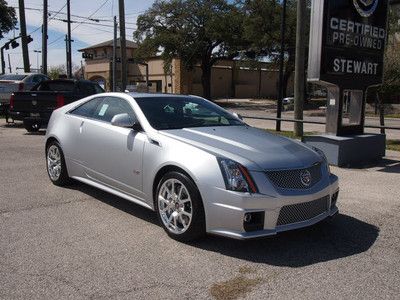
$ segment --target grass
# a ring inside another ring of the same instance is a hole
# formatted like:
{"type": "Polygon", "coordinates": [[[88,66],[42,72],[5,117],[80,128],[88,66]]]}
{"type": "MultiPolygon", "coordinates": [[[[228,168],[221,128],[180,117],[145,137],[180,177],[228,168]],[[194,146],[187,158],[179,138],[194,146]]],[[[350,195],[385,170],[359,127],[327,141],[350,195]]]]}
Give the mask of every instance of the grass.
{"type": "Polygon", "coordinates": [[[386,146],[387,150],[389,150],[400,151],[400,140],[387,140],[386,142],[386,146]]]}
{"type": "MultiPolygon", "coordinates": [[[[384,117],[387,118],[400,118],[400,113],[394,113],[390,114],[385,114],[384,117]]],[[[378,119],[379,115],[380,114],[376,114],[376,115],[372,112],[366,112],[366,116],[375,117],[377,117],[378,119]]]]}
{"type": "Polygon", "coordinates": [[[391,114],[385,115],[385,117],[390,118],[400,118],[400,113],[393,113],[395,114],[391,114]]]}

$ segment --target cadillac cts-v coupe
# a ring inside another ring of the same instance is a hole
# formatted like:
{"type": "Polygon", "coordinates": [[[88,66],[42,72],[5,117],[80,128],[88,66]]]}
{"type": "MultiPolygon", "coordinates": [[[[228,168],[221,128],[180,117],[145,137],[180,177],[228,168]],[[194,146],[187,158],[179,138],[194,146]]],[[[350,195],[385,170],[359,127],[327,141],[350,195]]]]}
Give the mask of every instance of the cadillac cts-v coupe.
{"type": "Polygon", "coordinates": [[[322,152],[293,140],[250,127],[234,115],[215,104],[199,97],[161,94],[142,94],[104,93],[82,99],[54,111],[49,122],[46,137],[46,158],[48,175],[53,183],[60,186],[68,184],[72,178],[156,211],[162,226],[171,238],[183,241],[193,240],[208,233],[241,239],[261,237],[311,225],[337,214],[338,178],[330,172],[329,166],[322,152]]]}

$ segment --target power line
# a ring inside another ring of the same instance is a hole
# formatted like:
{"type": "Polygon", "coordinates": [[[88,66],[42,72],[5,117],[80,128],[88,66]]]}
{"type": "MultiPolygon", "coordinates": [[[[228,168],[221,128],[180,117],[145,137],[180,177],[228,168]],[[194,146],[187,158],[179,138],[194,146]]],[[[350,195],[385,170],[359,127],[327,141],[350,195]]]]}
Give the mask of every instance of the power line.
{"type": "MultiPolygon", "coordinates": [[[[113,25],[102,24],[100,23],[95,23],[91,22],[83,21],[72,20],[71,23],[79,23],[78,25],[86,24],[100,26],[113,28],[113,25]]],[[[65,22],[69,22],[66,19],[54,18],[54,20],[65,22]]],[[[130,27],[126,27],[126,29],[134,30],[137,28],[130,27]]]]}
{"type": "MultiPolygon", "coordinates": [[[[97,9],[96,10],[96,11],[91,14],[88,18],[90,18],[102,8],[109,0],[107,0],[97,9]]],[[[48,45],[51,45],[57,42],[63,38],[64,37],[64,33],[63,35],[61,35],[55,40],[49,43],[48,45]]],[[[79,24],[73,28],[72,31],[73,31],[81,25],[82,24],[79,24]]]]}

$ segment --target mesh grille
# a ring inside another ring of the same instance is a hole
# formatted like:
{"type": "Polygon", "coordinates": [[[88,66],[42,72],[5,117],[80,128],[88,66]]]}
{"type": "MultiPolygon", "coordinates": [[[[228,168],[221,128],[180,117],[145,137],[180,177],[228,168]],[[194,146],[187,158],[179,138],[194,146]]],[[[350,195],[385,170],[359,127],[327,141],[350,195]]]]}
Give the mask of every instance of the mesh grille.
{"type": "Polygon", "coordinates": [[[321,163],[318,163],[306,169],[294,169],[286,170],[270,171],[266,171],[266,174],[271,182],[278,188],[283,189],[306,189],[310,188],[316,184],[321,180],[321,163]],[[303,173],[308,171],[311,177],[311,180],[308,185],[303,184],[301,178],[303,173]]]}
{"type": "Polygon", "coordinates": [[[306,221],[315,217],[327,211],[328,205],[329,196],[327,196],[313,201],[291,205],[283,206],[280,212],[278,219],[277,226],[291,224],[299,222],[306,221]]]}

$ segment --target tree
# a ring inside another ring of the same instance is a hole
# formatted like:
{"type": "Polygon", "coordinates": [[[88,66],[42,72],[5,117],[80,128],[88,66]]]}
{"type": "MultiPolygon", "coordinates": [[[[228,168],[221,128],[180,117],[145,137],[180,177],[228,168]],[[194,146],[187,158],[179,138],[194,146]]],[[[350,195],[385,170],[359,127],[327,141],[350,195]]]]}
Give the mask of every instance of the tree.
{"type": "Polygon", "coordinates": [[[48,75],[52,80],[57,79],[61,76],[59,75],[65,75],[66,73],[66,69],[65,65],[60,65],[56,66],[51,66],[48,70],[48,75]]]}
{"type": "Polygon", "coordinates": [[[211,74],[212,66],[220,59],[230,59],[235,57],[241,48],[242,24],[242,14],[235,5],[231,4],[226,0],[156,0],[150,9],[138,17],[137,24],[137,29],[134,36],[139,45],[138,56],[143,58],[160,53],[166,63],[166,70],[173,57],[181,58],[184,68],[189,69],[199,63],[202,71],[202,77],[203,97],[211,99],[211,74]]]}
{"type": "MultiPolygon", "coordinates": [[[[259,59],[267,57],[274,63],[278,64],[279,60],[280,44],[280,29],[282,4],[282,0],[246,0],[242,2],[242,8],[245,13],[244,26],[244,37],[250,46],[248,51],[254,59],[259,59]]],[[[285,41],[285,64],[283,80],[284,94],[285,98],[288,82],[293,73],[295,66],[296,25],[296,0],[287,0],[286,24],[285,41]]],[[[306,32],[309,32],[307,27],[306,32]]]]}
{"type": "MultiPolygon", "coordinates": [[[[59,64],[61,65],[54,66],[50,66],[48,70],[48,75],[52,80],[60,78],[60,76],[66,76],[67,72],[67,69],[65,64],[59,64]]],[[[80,78],[81,76],[81,71],[80,66],[78,66],[74,64],[72,64],[72,72],[75,78],[80,78]]]]}
{"type": "Polygon", "coordinates": [[[13,7],[9,7],[7,2],[4,0],[0,0],[0,39],[2,39],[5,33],[9,32],[10,31],[16,27],[17,21],[15,9],[13,7]]]}

